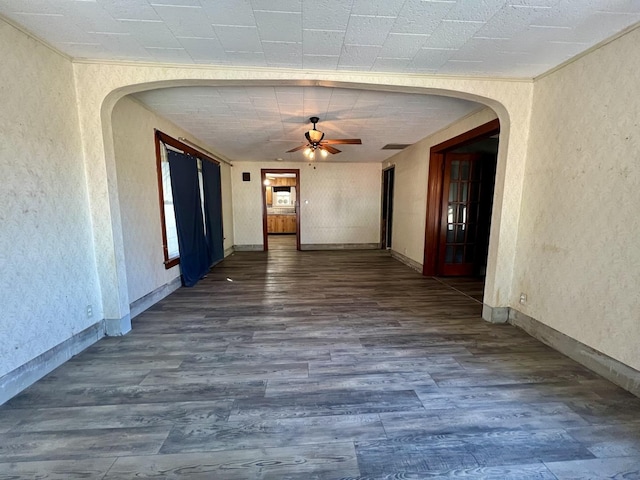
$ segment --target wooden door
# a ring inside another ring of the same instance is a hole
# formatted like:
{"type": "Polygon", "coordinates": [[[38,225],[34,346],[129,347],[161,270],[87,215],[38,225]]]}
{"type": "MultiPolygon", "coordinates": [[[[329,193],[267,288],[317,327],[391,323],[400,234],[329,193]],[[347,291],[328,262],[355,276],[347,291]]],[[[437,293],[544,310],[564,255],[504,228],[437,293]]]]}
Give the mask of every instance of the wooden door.
{"type": "Polygon", "coordinates": [[[442,205],[438,274],[446,276],[468,276],[484,274],[480,270],[486,261],[495,171],[495,162],[483,160],[483,155],[476,153],[445,153],[444,178],[442,189],[442,205]]]}

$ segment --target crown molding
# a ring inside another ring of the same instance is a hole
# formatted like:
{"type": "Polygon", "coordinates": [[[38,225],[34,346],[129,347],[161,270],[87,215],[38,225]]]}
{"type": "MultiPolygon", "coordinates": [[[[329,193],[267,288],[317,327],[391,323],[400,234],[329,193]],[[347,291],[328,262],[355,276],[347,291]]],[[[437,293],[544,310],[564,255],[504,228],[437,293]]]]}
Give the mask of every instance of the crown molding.
{"type": "Polygon", "coordinates": [[[33,40],[45,47],[54,53],[71,62],[73,62],[73,58],[55,47],[43,39],[29,31],[19,24],[1,14],[0,15],[0,19],[4,22],[33,40]]]}
{"type": "Polygon", "coordinates": [[[640,22],[628,27],[614,35],[602,41],[562,63],[539,75],[533,78],[534,83],[578,61],[596,51],[602,48],[639,28],[640,28],[640,22]]]}

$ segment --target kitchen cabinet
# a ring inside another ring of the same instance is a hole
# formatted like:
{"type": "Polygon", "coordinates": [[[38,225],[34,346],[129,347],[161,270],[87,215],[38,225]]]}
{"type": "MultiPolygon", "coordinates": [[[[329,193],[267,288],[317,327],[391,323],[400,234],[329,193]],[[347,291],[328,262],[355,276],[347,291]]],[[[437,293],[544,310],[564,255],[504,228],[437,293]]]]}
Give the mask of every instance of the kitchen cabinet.
{"type": "Polygon", "coordinates": [[[296,178],[282,177],[278,178],[273,178],[269,179],[271,187],[272,186],[291,186],[295,187],[296,185],[296,178]]]}
{"type": "Polygon", "coordinates": [[[270,215],[267,215],[267,233],[296,233],[296,214],[291,214],[287,215],[285,214],[277,215],[279,214],[274,214],[270,215]]]}

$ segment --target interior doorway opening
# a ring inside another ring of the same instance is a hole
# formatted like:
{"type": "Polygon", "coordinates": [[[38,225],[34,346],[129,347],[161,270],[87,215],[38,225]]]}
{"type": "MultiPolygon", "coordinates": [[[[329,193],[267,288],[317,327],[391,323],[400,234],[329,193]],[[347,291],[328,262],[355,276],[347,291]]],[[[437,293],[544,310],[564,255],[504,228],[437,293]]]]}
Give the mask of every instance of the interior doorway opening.
{"type": "Polygon", "coordinates": [[[429,170],[428,198],[423,269],[423,274],[427,276],[484,278],[486,272],[491,214],[492,209],[500,125],[497,119],[431,148],[429,170]]]}
{"type": "Polygon", "coordinates": [[[299,200],[300,196],[299,179],[299,169],[261,169],[263,216],[263,251],[269,250],[271,244],[273,248],[283,250],[300,250],[300,213],[299,200]]]}
{"type": "Polygon", "coordinates": [[[384,170],[382,180],[383,184],[382,193],[381,245],[381,249],[390,249],[392,245],[392,234],[393,212],[395,165],[384,170]]]}

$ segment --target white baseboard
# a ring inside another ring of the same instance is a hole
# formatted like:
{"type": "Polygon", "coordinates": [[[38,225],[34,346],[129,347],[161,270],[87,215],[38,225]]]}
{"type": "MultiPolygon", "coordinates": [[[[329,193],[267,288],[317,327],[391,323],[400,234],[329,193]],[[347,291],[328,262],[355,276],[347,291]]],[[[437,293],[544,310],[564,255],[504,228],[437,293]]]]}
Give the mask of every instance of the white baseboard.
{"type": "Polygon", "coordinates": [[[391,256],[396,259],[420,273],[422,273],[423,265],[416,261],[411,259],[408,257],[396,251],[391,249],[390,252],[391,256]]]}
{"type": "Polygon", "coordinates": [[[138,315],[181,287],[181,278],[178,276],[169,282],[157,288],[151,292],[138,299],[131,303],[130,308],[130,314],[131,318],[135,318],[138,315]]]}
{"type": "Polygon", "coordinates": [[[299,249],[308,251],[309,250],[364,250],[379,249],[380,247],[378,243],[335,243],[333,244],[301,244],[299,249]]]}
{"type": "Polygon", "coordinates": [[[592,348],[548,326],[529,316],[511,308],[509,314],[509,323],[521,328],[530,335],[610,381],[635,395],[640,397],[640,372],[607,355],[592,348]]]}
{"type": "Polygon", "coordinates": [[[102,320],[82,331],[5,375],[0,378],[0,405],[4,403],[58,367],[105,336],[105,322],[102,320]]]}
{"type": "Polygon", "coordinates": [[[234,245],[233,249],[235,250],[233,251],[263,251],[265,247],[261,244],[248,244],[246,245],[234,245]]]}

